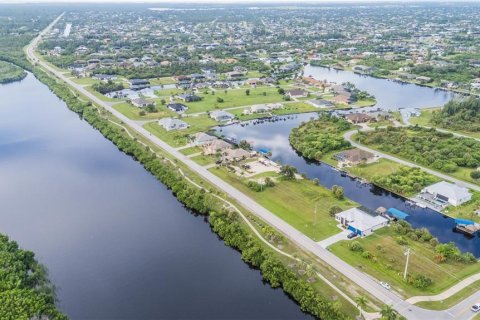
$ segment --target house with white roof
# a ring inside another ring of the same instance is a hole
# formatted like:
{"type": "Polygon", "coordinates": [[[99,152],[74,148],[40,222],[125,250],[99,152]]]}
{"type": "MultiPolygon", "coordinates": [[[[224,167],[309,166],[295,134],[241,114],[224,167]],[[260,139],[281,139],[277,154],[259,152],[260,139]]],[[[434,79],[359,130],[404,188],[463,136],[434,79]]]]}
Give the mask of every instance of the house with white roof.
{"type": "Polygon", "coordinates": [[[163,118],[158,121],[158,122],[161,127],[162,127],[167,131],[176,130],[180,130],[188,128],[189,126],[187,123],[179,119],[173,118],[163,118]]]}
{"type": "Polygon", "coordinates": [[[370,234],[374,231],[387,225],[388,223],[388,219],[382,216],[378,215],[373,215],[369,213],[363,211],[358,208],[352,208],[345,211],[336,214],[335,219],[343,226],[359,235],[366,236],[370,234]]]}
{"type": "Polygon", "coordinates": [[[219,139],[218,138],[214,136],[201,132],[195,134],[191,137],[193,142],[196,146],[201,146],[205,145],[210,144],[215,141],[219,139]]]}
{"type": "Polygon", "coordinates": [[[421,192],[431,195],[436,201],[443,203],[447,203],[456,206],[460,205],[466,202],[471,200],[472,195],[467,188],[459,186],[455,184],[444,181],[442,181],[426,187],[421,192]]]}
{"type": "Polygon", "coordinates": [[[217,121],[228,121],[234,119],[235,117],[234,115],[230,113],[223,110],[217,110],[210,112],[210,117],[217,121]]]}

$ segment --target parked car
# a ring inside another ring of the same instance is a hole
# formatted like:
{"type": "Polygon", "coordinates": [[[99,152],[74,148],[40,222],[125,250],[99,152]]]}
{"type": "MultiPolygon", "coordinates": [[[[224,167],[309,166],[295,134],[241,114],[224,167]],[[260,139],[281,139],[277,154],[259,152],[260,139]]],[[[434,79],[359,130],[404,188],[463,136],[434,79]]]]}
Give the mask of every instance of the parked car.
{"type": "Polygon", "coordinates": [[[391,288],[389,284],[385,282],[381,281],[380,283],[382,287],[383,287],[388,290],[392,289],[391,288]]]}
{"type": "Polygon", "coordinates": [[[356,234],[358,233],[352,232],[346,236],[348,237],[346,238],[350,239],[354,238],[358,235],[356,234]]]}
{"type": "Polygon", "coordinates": [[[478,304],[474,304],[471,308],[472,311],[475,312],[479,312],[480,310],[480,303],[476,303],[478,304]]]}

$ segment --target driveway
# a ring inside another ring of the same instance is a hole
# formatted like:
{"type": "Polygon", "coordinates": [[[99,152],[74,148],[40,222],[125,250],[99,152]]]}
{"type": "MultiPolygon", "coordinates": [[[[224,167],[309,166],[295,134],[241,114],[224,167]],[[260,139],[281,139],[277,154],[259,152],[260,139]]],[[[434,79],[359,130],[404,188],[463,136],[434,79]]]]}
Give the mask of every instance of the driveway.
{"type": "Polygon", "coordinates": [[[328,238],[318,242],[316,243],[319,245],[323,248],[326,248],[331,245],[337,242],[344,240],[348,240],[347,236],[352,232],[349,230],[343,229],[342,231],[328,238]]]}

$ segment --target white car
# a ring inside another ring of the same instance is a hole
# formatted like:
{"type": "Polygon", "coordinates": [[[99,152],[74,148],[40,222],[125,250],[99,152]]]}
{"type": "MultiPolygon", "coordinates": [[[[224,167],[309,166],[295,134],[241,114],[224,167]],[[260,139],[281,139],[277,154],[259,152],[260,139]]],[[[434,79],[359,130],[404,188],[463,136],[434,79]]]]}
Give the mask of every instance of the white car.
{"type": "Polygon", "coordinates": [[[380,283],[382,287],[383,287],[388,290],[392,289],[391,288],[389,284],[385,282],[381,281],[380,283]]]}
{"type": "Polygon", "coordinates": [[[480,303],[476,303],[478,304],[474,304],[471,308],[472,311],[475,312],[479,312],[480,310],[480,303]]]}

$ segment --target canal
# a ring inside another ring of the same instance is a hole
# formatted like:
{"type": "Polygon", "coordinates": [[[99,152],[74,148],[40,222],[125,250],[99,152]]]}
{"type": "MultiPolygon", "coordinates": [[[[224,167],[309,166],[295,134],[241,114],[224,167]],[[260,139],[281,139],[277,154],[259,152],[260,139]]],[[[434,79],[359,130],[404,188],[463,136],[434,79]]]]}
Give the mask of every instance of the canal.
{"type": "Polygon", "coordinates": [[[114,145],[67,108],[48,88],[29,74],[23,81],[0,86],[0,200],[2,207],[0,214],[0,233],[6,234],[24,248],[34,251],[39,259],[49,270],[50,277],[57,288],[60,308],[72,319],[292,319],[312,318],[301,312],[299,307],[280,290],[275,290],[263,282],[259,271],[251,269],[242,261],[239,253],[224,245],[210,229],[203,217],[196,216],[184,208],[164,185],[160,183],[138,163],[118,150],[114,145]]]}
{"type": "MultiPolygon", "coordinates": [[[[300,155],[290,146],[288,138],[292,129],[316,116],[316,113],[280,117],[278,121],[264,121],[254,120],[217,128],[220,134],[226,137],[233,137],[238,141],[245,140],[253,143],[255,150],[266,149],[272,152],[272,160],[295,166],[300,173],[305,173],[309,179],[317,178],[323,186],[330,188],[334,185],[342,186],[347,197],[370,209],[374,210],[381,206],[387,208],[394,207],[409,214],[407,221],[417,228],[425,227],[442,242],[454,241],[461,250],[471,252],[478,257],[480,256],[480,237],[470,239],[453,231],[455,224],[453,219],[428,208],[413,207],[407,204],[404,198],[383,189],[370,184],[362,184],[355,180],[336,171],[329,165],[307,160],[300,155]]],[[[384,105],[388,104],[405,107],[410,106],[400,104],[402,95],[406,97],[417,92],[415,107],[428,106],[433,99],[434,103],[441,105],[452,97],[449,93],[436,91],[428,88],[411,85],[407,85],[380,79],[360,76],[350,72],[343,71],[340,79],[337,71],[329,70],[325,68],[310,67],[305,70],[305,75],[313,75],[318,79],[325,79],[338,82],[347,81],[354,83],[362,90],[377,88],[369,91],[376,95],[379,104],[384,105]],[[383,90],[393,90],[392,94],[385,98],[375,93],[383,90]],[[385,87],[379,88],[375,86],[378,82],[385,83],[385,87]]]]}
{"type": "Polygon", "coordinates": [[[329,82],[335,82],[339,84],[346,82],[351,82],[359,89],[367,92],[375,97],[377,101],[375,108],[380,107],[380,108],[389,110],[401,108],[421,108],[441,106],[447,102],[453,97],[453,93],[440,89],[434,89],[413,84],[401,83],[390,80],[372,77],[358,74],[348,71],[338,70],[331,68],[318,67],[307,65],[304,70],[304,76],[312,76],[318,80],[326,80],[329,82]]]}

